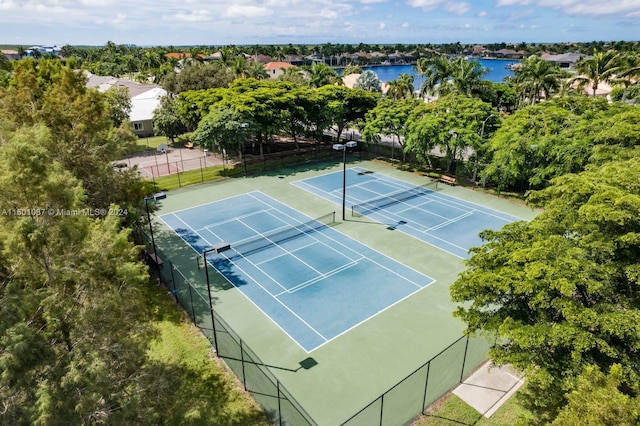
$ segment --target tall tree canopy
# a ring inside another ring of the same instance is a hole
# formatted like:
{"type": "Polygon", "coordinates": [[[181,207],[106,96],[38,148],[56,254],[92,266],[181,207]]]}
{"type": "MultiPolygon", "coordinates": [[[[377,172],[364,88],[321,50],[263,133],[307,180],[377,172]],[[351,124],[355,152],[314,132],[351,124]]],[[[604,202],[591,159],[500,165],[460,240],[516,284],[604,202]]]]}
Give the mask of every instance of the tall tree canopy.
{"type": "Polygon", "coordinates": [[[498,363],[511,363],[527,373],[529,394],[528,406],[544,420],[553,419],[558,410],[566,404],[566,394],[575,388],[576,380],[586,367],[592,365],[606,372],[615,364],[621,365],[621,391],[632,397],[640,392],[640,371],[637,366],[640,350],[640,158],[624,161],[615,161],[578,174],[569,174],[555,179],[552,186],[531,195],[530,201],[545,211],[529,223],[519,222],[505,226],[501,231],[485,231],[482,235],[487,242],[481,247],[472,249],[468,267],[451,287],[452,299],[465,303],[455,313],[467,323],[467,332],[483,332],[492,336],[491,358],[498,363]]]}

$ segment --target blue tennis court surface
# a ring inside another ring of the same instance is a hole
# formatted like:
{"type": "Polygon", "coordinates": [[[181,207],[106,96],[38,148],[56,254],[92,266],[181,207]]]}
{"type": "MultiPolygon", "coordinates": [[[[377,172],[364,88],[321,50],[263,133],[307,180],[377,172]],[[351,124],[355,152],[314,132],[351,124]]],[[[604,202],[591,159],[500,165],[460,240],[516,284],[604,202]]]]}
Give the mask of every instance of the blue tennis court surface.
{"type": "MultiPolygon", "coordinates": [[[[383,174],[371,172],[361,168],[352,168],[347,170],[346,180],[347,184],[346,198],[348,210],[356,204],[356,211],[386,225],[391,229],[398,230],[437,247],[461,258],[468,258],[468,250],[472,247],[482,245],[482,240],[477,236],[481,231],[487,229],[500,230],[504,225],[522,219],[501,212],[443,194],[428,187],[419,187],[400,180],[394,179],[383,174]],[[365,203],[372,200],[370,204],[365,203]]],[[[291,183],[294,185],[341,205],[342,197],[343,171],[339,171],[291,183]]]]}
{"type": "Polygon", "coordinates": [[[309,352],[331,340],[432,283],[433,279],[399,263],[327,226],[324,220],[314,220],[258,191],[159,216],[162,220],[199,254],[217,243],[224,242],[230,243],[231,249],[217,253],[207,254],[207,261],[305,350],[309,352]]]}

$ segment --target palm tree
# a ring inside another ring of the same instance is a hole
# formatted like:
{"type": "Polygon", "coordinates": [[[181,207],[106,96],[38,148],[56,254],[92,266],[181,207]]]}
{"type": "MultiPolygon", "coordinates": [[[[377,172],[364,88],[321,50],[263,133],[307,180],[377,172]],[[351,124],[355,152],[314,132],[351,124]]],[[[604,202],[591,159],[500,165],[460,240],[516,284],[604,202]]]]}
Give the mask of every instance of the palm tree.
{"type": "Polygon", "coordinates": [[[331,84],[335,84],[336,80],[338,77],[336,73],[332,68],[325,64],[320,62],[315,62],[309,70],[309,76],[310,78],[309,83],[311,87],[317,88],[326,85],[331,84]]]}
{"type": "Polygon", "coordinates": [[[397,80],[394,80],[387,83],[388,88],[387,93],[387,97],[397,100],[406,99],[410,99],[414,97],[414,84],[413,86],[414,77],[413,75],[405,74],[400,74],[397,80]]]}
{"type": "Polygon", "coordinates": [[[420,89],[419,95],[422,97],[436,92],[436,87],[447,81],[451,74],[449,60],[442,56],[432,56],[434,57],[423,58],[419,59],[416,64],[416,69],[419,74],[425,77],[425,80],[420,89]]]}
{"type": "Polygon", "coordinates": [[[626,101],[628,92],[630,87],[638,85],[640,74],[640,55],[633,53],[629,53],[622,58],[622,63],[618,80],[625,88],[623,93],[622,100],[626,101]]]}
{"type": "Polygon", "coordinates": [[[476,89],[479,87],[482,79],[489,71],[483,67],[476,61],[469,61],[462,57],[458,57],[450,62],[449,70],[450,74],[448,84],[440,86],[442,93],[457,93],[471,97],[476,89]]]}
{"type": "Polygon", "coordinates": [[[592,91],[592,96],[595,96],[599,85],[601,82],[609,83],[613,82],[617,73],[622,70],[620,64],[621,60],[620,53],[612,50],[605,52],[594,51],[593,57],[585,58],[578,62],[576,68],[580,75],[571,79],[571,83],[577,83],[579,88],[584,88],[590,84],[592,91]]]}
{"type": "Polygon", "coordinates": [[[561,70],[558,65],[542,59],[535,55],[533,55],[521,62],[519,66],[514,71],[515,76],[514,80],[517,90],[521,93],[523,100],[529,100],[532,106],[542,98],[548,99],[560,89],[562,80],[566,77],[566,73],[561,70]]]}
{"type": "Polygon", "coordinates": [[[249,64],[246,70],[246,78],[253,78],[259,80],[269,79],[269,76],[262,63],[256,62],[252,62],[254,63],[249,64]]]}

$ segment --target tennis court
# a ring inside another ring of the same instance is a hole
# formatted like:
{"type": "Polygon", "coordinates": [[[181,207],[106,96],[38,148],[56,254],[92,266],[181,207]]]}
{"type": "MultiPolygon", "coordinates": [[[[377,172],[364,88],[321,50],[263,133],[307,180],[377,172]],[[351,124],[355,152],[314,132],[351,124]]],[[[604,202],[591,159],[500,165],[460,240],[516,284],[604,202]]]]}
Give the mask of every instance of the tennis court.
{"type": "MultiPolygon", "coordinates": [[[[503,225],[522,219],[498,211],[450,196],[438,191],[437,182],[433,182],[425,186],[418,186],[361,168],[356,167],[346,170],[346,201],[350,216],[366,216],[386,225],[391,230],[397,230],[437,247],[461,258],[468,258],[468,250],[472,247],[481,245],[482,242],[478,235],[482,230],[489,229],[499,230],[503,225]]],[[[292,184],[340,205],[342,204],[343,172],[335,172],[293,182],[292,184]]]]}
{"type": "Polygon", "coordinates": [[[354,328],[434,282],[431,278],[380,253],[350,238],[334,229],[334,213],[313,219],[281,203],[259,191],[255,191],[159,216],[161,220],[199,254],[217,245],[221,250],[207,254],[207,261],[305,351],[310,352],[354,328]]]}

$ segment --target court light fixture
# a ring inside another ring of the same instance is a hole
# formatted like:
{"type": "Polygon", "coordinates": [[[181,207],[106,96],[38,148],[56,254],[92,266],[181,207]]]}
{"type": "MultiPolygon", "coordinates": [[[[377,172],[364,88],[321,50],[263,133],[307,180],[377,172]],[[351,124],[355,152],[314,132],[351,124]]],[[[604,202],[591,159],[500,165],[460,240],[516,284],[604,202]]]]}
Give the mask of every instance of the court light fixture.
{"type": "Polygon", "coordinates": [[[335,150],[343,152],[343,183],[342,206],[342,220],[344,221],[346,220],[345,216],[346,204],[346,156],[347,148],[353,148],[357,146],[357,141],[349,141],[344,144],[334,144],[332,148],[335,150]]]}

